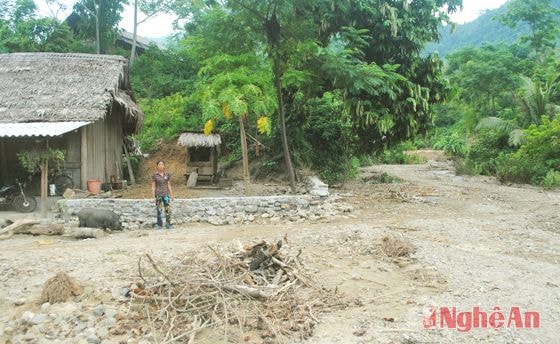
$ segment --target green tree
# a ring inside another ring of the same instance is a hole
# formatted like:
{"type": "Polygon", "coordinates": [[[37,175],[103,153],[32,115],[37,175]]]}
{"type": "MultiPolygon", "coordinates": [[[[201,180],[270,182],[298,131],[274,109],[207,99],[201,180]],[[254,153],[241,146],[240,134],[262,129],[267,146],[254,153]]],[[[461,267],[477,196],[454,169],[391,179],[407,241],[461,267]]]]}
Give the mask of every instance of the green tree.
{"type": "Polygon", "coordinates": [[[79,0],[73,7],[74,11],[80,16],[79,29],[80,33],[83,38],[90,39],[95,42],[96,50],[96,54],[106,53],[115,40],[118,30],[118,24],[122,18],[122,13],[124,9],[124,5],[128,4],[128,0],[79,0]]]}
{"type": "Polygon", "coordinates": [[[507,7],[507,12],[500,17],[501,22],[510,27],[514,28],[521,22],[528,24],[530,28],[530,34],[521,37],[521,42],[528,42],[537,55],[555,47],[556,40],[560,31],[560,10],[554,7],[551,0],[511,0],[507,7]]]}
{"type": "Polygon", "coordinates": [[[176,138],[179,133],[190,130],[196,130],[202,127],[203,121],[202,116],[195,116],[189,109],[192,103],[190,97],[178,93],[156,99],[140,99],[140,105],[145,114],[144,127],[139,137],[143,150],[151,151],[157,148],[158,141],[162,140],[169,141],[176,138]]]}
{"type": "Polygon", "coordinates": [[[134,10],[133,33],[133,40],[130,53],[129,64],[133,65],[134,61],[136,58],[137,32],[138,26],[153,17],[160,13],[169,11],[172,0],[133,0],[134,10]],[[140,20],[138,18],[138,12],[139,8],[145,15],[144,18],[140,20]]]}
{"type": "Polygon", "coordinates": [[[261,132],[270,134],[269,117],[276,109],[276,101],[270,77],[270,71],[266,63],[252,54],[238,55],[234,56],[222,54],[206,60],[199,73],[202,77],[199,92],[204,116],[209,119],[205,128],[205,133],[211,132],[215,121],[223,117],[227,120],[234,118],[238,121],[239,125],[243,162],[243,171],[245,183],[250,184],[247,140],[246,135],[245,122],[259,123],[261,132]]]}
{"type": "Polygon", "coordinates": [[[498,116],[501,111],[515,103],[515,93],[521,83],[519,76],[526,68],[523,61],[524,56],[516,56],[510,47],[499,45],[495,46],[485,45],[479,48],[465,48],[448,55],[448,74],[453,86],[458,87],[460,99],[477,109],[478,115],[482,117],[489,116],[498,116]]]}
{"type": "Polygon", "coordinates": [[[0,52],[69,52],[79,47],[71,31],[67,25],[53,18],[36,18],[36,4],[31,0],[18,0],[14,2],[8,1],[3,3],[1,9],[6,12],[0,12],[4,15],[0,19],[0,52]]]}
{"type": "Polygon", "coordinates": [[[159,49],[156,45],[151,45],[142,55],[137,58],[131,69],[131,84],[137,96],[141,98],[160,98],[169,96],[175,93],[180,93],[187,95],[193,92],[195,87],[195,83],[198,79],[197,73],[199,68],[199,60],[193,58],[192,53],[187,49],[173,47],[163,50],[159,49]]]}
{"type": "MultiPolygon", "coordinates": [[[[306,99],[321,98],[326,91],[342,94],[345,106],[339,115],[349,116],[359,144],[355,146],[367,152],[401,141],[427,129],[431,123],[431,104],[443,100],[448,88],[442,73],[442,62],[436,56],[421,56],[424,42],[437,39],[439,23],[448,20],[448,14],[458,9],[462,1],[408,1],[382,2],[371,0],[348,2],[327,0],[283,1],[232,0],[222,1],[176,1],[177,11],[197,24],[197,19],[215,16],[218,8],[226,19],[219,23],[234,22],[229,30],[220,30],[219,26],[204,32],[215,38],[221,36],[227,39],[202,39],[206,42],[213,41],[206,46],[198,45],[211,55],[216,45],[251,48],[254,55],[269,57],[276,92],[279,131],[288,173],[292,174],[290,150],[287,135],[288,130],[299,127],[309,115],[304,106],[306,99]]],[[[191,23],[186,28],[192,34],[191,23]]]]}

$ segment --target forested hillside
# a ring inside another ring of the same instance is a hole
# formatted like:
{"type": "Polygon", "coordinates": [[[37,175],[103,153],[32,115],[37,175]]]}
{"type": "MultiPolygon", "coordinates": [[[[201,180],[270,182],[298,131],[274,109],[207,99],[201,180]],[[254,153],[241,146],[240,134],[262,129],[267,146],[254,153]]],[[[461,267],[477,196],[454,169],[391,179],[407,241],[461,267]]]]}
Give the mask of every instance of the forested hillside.
{"type": "Polygon", "coordinates": [[[457,158],[457,170],[461,173],[495,175],[502,181],[538,184],[548,187],[560,186],[560,83],[560,62],[556,48],[560,31],[558,2],[542,0],[513,0],[500,10],[500,20],[513,29],[526,27],[525,31],[517,31],[517,41],[509,43],[484,43],[479,47],[473,45],[456,50],[446,56],[447,63],[446,74],[453,90],[446,103],[438,107],[434,140],[434,146],[445,149],[457,158]]]}
{"type": "MultiPolygon", "coordinates": [[[[502,15],[507,11],[507,3],[496,9],[487,11],[473,21],[461,25],[440,27],[441,39],[438,43],[428,43],[426,50],[427,53],[438,52],[442,58],[448,54],[463,47],[474,46],[479,46],[484,43],[494,44],[498,43],[511,44],[515,43],[524,34],[528,32],[530,28],[527,24],[522,24],[513,29],[502,24],[497,18],[502,15]]],[[[560,0],[552,0],[553,7],[560,8],[560,0]]]]}

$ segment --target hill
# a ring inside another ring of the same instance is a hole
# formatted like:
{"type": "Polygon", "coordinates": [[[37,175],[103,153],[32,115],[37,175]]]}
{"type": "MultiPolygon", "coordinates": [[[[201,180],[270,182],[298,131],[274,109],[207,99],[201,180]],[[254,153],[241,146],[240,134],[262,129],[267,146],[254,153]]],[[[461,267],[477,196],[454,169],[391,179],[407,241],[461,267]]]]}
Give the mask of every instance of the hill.
{"type": "MultiPolygon", "coordinates": [[[[425,53],[438,52],[442,59],[446,55],[461,48],[469,46],[479,46],[483,43],[502,43],[511,44],[517,41],[520,36],[528,32],[528,25],[520,25],[514,30],[503,25],[495,18],[506,12],[507,8],[507,3],[496,9],[487,11],[473,21],[462,25],[457,25],[455,31],[451,33],[451,27],[445,26],[440,29],[441,39],[439,43],[429,43],[426,47],[425,53]]],[[[553,0],[552,2],[555,7],[560,8],[560,0],[553,0]]]]}

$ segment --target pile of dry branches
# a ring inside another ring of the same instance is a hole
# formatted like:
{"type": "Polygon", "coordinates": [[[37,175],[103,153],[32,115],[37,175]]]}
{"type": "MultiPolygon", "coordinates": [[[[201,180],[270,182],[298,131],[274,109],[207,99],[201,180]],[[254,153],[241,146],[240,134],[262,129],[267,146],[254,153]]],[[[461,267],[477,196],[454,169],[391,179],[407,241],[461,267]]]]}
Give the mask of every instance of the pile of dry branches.
{"type": "Polygon", "coordinates": [[[132,287],[130,294],[133,300],[131,306],[144,315],[151,325],[147,330],[155,341],[162,343],[175,342],[194,342],[194,336],[201,333],[202,329],[213,327],[214,331],[202,331],[205,335],[220,336],[213,339],[220,342],[237,341],[249,341],[251,336],[258,337],[266,342],[283,342],[294,336],[304,338],[312,335],[318,321],[316,317],[318,313],[345,306],[343,299],[337,292],[322,289],[311,279],[303,274],[303,267],[299,258],[301,249],[297,255],[285,256],[281,254],[282,241],[272,244],[263,241],[257,244],[226,250],[211,247],[203,252],[190,253],[168,266],[158,265],[148,254],[137,262],[141,281],[132,287]]]}

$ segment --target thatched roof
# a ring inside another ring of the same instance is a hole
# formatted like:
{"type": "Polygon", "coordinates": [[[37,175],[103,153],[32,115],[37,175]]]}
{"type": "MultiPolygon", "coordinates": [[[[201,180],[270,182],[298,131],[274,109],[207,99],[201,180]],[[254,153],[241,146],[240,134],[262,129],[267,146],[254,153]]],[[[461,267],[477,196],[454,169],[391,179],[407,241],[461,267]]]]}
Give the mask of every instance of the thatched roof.
{"type": "Polygon", "coordinates": [[[135,103],[131,96],[126,59],[120,56],[105,55],[46,53],[15,53],[13,54],[0,54],[0,123],[82,121],[94,121],[105,117],[114,105],[119,106],[126,116],[127,126],[139,131],[143,121],[143,113],[135,103]]]}
{"type": "Polygon", "coordinates": [[[186,132],[181,134],[178,140],[178,144],[188,147],[213,147],[221,145],[221,139],[220,135],[216,134],[204,135],[204,133],[186,132]]]}

